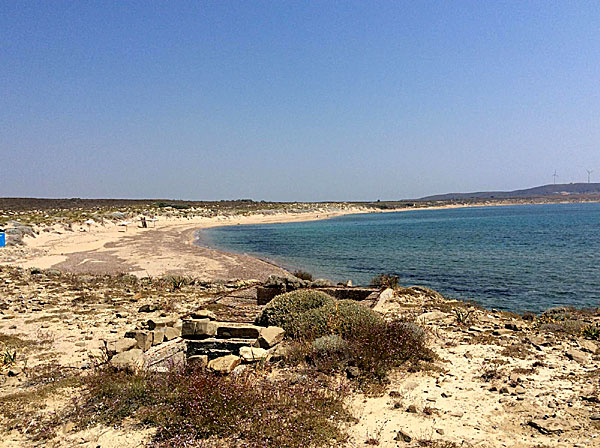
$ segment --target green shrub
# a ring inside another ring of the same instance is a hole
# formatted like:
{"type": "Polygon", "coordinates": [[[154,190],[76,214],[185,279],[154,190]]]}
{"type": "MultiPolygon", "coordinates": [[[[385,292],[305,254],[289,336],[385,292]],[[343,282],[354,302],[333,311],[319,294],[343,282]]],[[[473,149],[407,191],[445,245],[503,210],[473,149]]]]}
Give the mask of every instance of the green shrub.
{"type": "Polygon", "coordinates": [[[352,356],[348,342],[340,336],[336,334],[330,334],[316,339],[312,343],[310,348],[304,353],[304,360],[308,360],[318,371],[330,373],[343,370],[347,367],[348,363],[352,356]]]}
{"type": "Polygon", "coordinates": [[[300,270],[296,270],[298,271],[293,272],[293,275],[298,278],[303,280],[312,281],[313,281],[313,275],[310,273],[306,271],[300,270]]]}
{"type": "Polygon", "coordinates": [[[282,294],[274,298],[264,309],[260,315],[256,318],[255,323],[262,326],[278,326],[284,329],[289,336],[296,337],[300,331],[301,326],[302,315],[311,310],[317,309],[327,305],[333,306],[335,301],[332,297],[320,291],[310,290],[304,289],[282,294]]]}
{"type": "Polygon", "coordinates": [[[600,340],[600,328],[599,326],[587,325],[582,330],[582,334],[584,338],[594,340],[600,340]]]}
{"type": "Polygon", "coordinates": [[[395,275],[389,274],[379,274],[372,279],[369,285],[373,287],[390,288],[397,288],[399,284],[399,277],[395,275]]]}
{"type": "Polygon", "coordinates": [[[345,300],[337,301],[323,292],[311,290],[300,290],[276,296],[265,308],[255,321],[257,325],[269,326],[273,325],[282,327],[290,338],[313,340],[329,334],[339,334],[343,339],[357,329],[373,324],[381,322],[382,318],[379,314],[353,300],[345,300]]]}
{"type": "Polygon", "coordinates": [[[353,333],[361,331],[372,325],[381,324],[383,320],[380,314],[353,300],[340,300],[337,304],[335,323],[336,326],[334,331],[346,338],[351,337],[353,333]]]}

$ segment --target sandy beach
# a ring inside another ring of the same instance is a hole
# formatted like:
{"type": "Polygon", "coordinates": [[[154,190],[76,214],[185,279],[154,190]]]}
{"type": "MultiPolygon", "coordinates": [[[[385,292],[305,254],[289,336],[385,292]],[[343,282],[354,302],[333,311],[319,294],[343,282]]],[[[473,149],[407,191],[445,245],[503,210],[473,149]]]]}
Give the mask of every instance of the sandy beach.
{"type": "Polygon", "coordinates": [[[74,231],[68,231],[59,226],[36,228],[37,236],[24,238],[25,247],[5,248],[1,255],[0,263],[18,266],[25,268],[56,269],[67,272],[101,274],[127,273],[139,276],[159,276],[167,274],[187,275],[206,280],[240,279],[245,280],[252,279],[263,280],[271,274],[281,275],[286,273],[281,268],[247,255],[226,253],[194,244],[196,230],[219,226],[293,222],[326,219],[347,214],[366,213],[365,209],[356,208],[338,212],[283,213],[271,215],[259,214],[235,217],[162,218],[148,228],[141,228],[137,222],[124,227],[113,223],[73,226],[74,231]]]}
{"type": "Polygon", "coordinates": [[[518,205],[523,202],[505,201],[498,203],[453,204],[431,205],[425,207],[379,210],[371,208],[351,207],[341,210],[327,210],[289,213],[284,211],[271,214],[258,213],[239,216],[191,217],[172,217],[162,216],[147,228],[142,228],[137,218],[125,228],[114,221],[92,224],[73,224],[71,231],[61,225],[43,226],[34,226],[35,237],[27,236],[23,239],[24,246],[2,248],[0,252],[0,264],[17,266],[25,268],[56,269],[67,272],[101,274],[129,273],[139,277],[171,274],[191,276],[206,280],[252,279],[263,280],[272,274],[281,275],[285,273],[282,269],[267,262],[246,255],[228,253],[194,244],[196,231],[212,227],[224,226],[310,221],[326,219],[349,214],[403,212],[407,211],[518,205]]]}

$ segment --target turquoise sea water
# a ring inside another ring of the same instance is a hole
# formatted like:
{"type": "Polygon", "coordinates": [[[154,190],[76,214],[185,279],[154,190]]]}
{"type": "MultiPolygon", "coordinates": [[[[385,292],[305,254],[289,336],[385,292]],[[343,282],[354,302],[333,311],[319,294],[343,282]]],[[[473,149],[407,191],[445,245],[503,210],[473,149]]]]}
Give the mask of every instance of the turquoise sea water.
{"type": "Polygon", "coordinates": [[[398,275],[402,285],[423,285],[439,291],[447,297],[475,301],[486,307],[517,311],[529,310],[538,312],[553,306],[597,307],[600,301],[600,204],[552,204],[434,210],[418,210],[380,214],[351,215],[320,221],[294,223],[220,227],[201,231],[199,237],[203,243],[229,251],[254,255],[289,269],[304,269],[319,277],[340,281],[353,280],[354,284],[366,284],[378,273],[392,273],[398,275]]]}

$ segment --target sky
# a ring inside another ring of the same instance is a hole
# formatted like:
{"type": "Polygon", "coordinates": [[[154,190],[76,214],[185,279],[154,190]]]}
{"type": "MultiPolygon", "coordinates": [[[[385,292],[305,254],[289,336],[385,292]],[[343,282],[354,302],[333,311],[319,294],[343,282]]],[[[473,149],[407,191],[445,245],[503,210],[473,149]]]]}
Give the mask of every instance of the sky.
{"type": "Polygon", "coordinates": [[[238,1],[0,1],[0,196],[147,198],[211,200],[245,198],[280,201],[387,200],[414,198],[436,193],[518,189],[551,183],[556,169],[559,183],[587,181],[586,169],[593,169],[592,181],[600,181],[600,1],[568,1],[238,1]]]}

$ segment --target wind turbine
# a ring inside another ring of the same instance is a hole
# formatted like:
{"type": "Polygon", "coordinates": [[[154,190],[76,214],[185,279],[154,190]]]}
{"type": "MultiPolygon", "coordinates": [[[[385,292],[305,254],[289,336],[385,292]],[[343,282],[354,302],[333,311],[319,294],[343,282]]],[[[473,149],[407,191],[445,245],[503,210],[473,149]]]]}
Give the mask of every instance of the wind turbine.
{"type": "Polygon", "coordinates": [[[593,170],[586,170],[588,174],[588,185],[590,182],[590,176],[592,172],[593,174],[593,170]]]}
{"type": "Polygon", "coordinates": [[[553,176],[554,182],[555,185],[556,183],[556,179],[558,176],[557,172],[556,171],[555,169],[553,176]]]}

